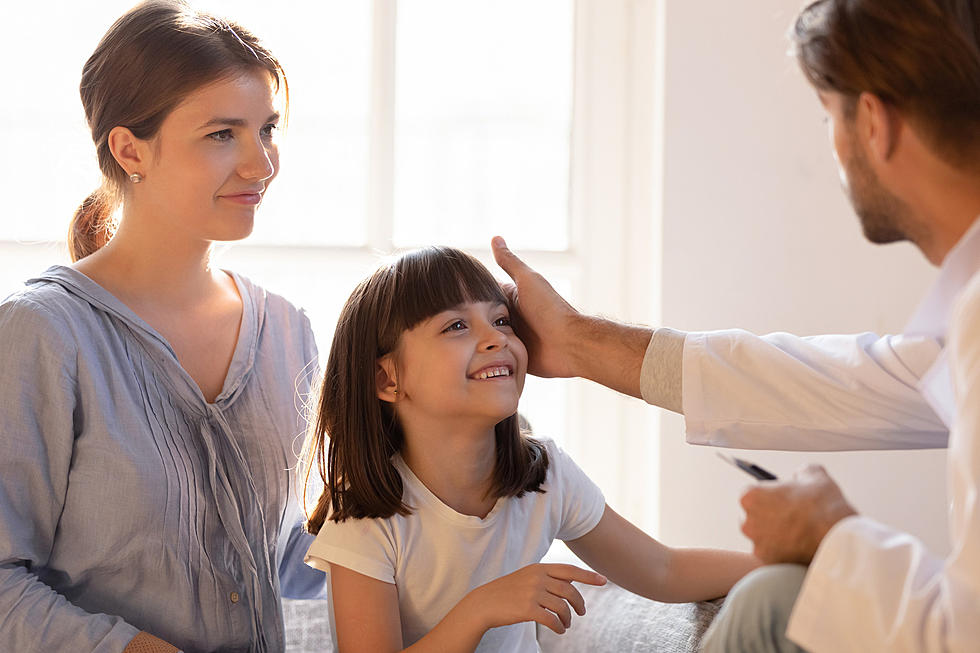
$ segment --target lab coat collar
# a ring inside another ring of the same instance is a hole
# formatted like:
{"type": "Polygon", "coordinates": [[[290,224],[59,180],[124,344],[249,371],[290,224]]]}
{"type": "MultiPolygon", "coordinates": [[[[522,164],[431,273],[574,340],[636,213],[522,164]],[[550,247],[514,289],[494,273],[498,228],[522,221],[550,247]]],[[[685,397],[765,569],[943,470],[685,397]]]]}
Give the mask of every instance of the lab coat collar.
{"type": "Polygon", "coordinates": [[[904,329],[904,335],[933,337],[944,345],[955,300],[973,276],[980,271],[980,219],[975,219],[972,225],[947,255],[941,266],[939,276],[916,310],[904,329]]]}

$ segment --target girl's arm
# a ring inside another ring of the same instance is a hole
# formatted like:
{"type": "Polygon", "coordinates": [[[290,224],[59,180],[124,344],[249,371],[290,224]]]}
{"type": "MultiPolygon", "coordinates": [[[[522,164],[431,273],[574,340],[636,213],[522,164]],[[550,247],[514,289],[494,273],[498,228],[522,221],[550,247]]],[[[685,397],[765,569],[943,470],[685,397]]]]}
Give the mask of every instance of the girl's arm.
{"type": "Polygon", "coordinates": [[[578,591],[571,585],[572,580],[601,586],[606,580],[598,574],[571,565],[557,564],[533,564],[479,587],[469,593],[425,636],[410,647],[403,649],[396,585],[375,579],[332,563],[330,576],[336,632],[339,653],[393,653],[403,650],[412,653],[473,653],[487,629],[533,620],[562,634],[571,623],[570,605],[580,615],[585,613],[584,602],[578,591]]]}
{"type": "Polygon", "coordinates": [[[587,564],[623,588],[647,598],[663,602],[683,602],[712,599],[725,595],[737,580],[762,563],[748,553],[711,549],[687,549],[667,547],[651,537],[615,512],[607,505],[598,524],[586,536],[566,542],[570,549],[587,564]]]}

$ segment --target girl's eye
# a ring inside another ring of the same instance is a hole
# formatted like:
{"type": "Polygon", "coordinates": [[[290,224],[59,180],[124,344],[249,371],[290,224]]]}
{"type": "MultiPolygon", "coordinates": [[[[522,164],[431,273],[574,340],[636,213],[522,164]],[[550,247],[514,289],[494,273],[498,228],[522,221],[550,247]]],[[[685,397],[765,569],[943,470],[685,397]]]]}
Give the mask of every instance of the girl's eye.
{"type": "Polygon", "coordinates": [[[498,327],[501,326],[511,326],[511,321],[509,317],[505,316],[496,319],[493,323],[493,325],[498,327]]]}
{"type": "Polygon", "coordinates": [[[215,141],[220,142],[225,142],[231,139],[232,137],[231,129],[224,129],[207,135],[207,137],[215,141]]]}
{"type": "Polygon", "coordinates": [[[261,132],[262,136],[269,139],[273,138],[278,129],[278,124],[271,123],[264,126],[261,132]]]}
{"type": "Polygon", "coordinates": [[[465,323],[461,320],[457,320],[445,328],[443,332],[459,331],[466,328],[465,323]]]}

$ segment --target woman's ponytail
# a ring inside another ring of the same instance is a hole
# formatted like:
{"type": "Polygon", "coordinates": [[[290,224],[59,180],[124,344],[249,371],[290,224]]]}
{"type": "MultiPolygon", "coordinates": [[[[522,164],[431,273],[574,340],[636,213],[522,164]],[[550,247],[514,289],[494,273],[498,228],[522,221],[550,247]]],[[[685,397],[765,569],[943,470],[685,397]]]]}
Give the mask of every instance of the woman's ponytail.
{"type": "Polygon", "coordinates": [[[67,240],[69,253],[73,262],[77,261],[95,252],[108,242],[115,230],[114,214],[118,206],[116,194],[104,187],[100,187],[86,198],[76,210],[70,225],[67,240]]]}

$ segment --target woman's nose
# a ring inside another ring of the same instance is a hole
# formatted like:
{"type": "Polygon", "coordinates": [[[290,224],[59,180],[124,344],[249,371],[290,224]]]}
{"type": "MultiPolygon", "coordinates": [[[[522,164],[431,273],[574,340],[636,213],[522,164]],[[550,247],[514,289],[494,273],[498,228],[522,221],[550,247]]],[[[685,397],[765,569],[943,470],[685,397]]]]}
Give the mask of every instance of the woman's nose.
{"type": "Polygon", "coordinates": [[[261,142],[255,142],[249,146],[248,151],[243,154],[243,159],[239,167],[239,175],[244,179],[262,181],[269,179],[276,174],[276,153],[274,149],[261,142]]]}

